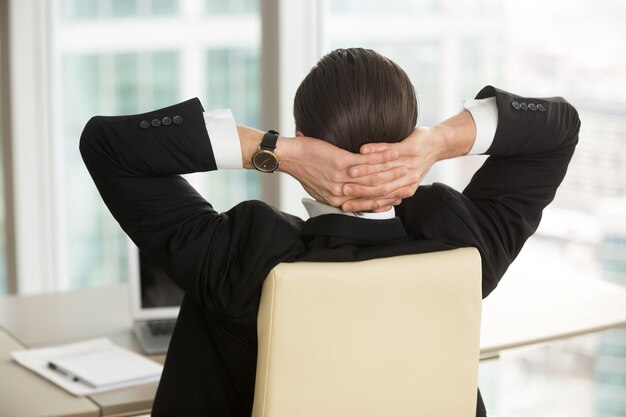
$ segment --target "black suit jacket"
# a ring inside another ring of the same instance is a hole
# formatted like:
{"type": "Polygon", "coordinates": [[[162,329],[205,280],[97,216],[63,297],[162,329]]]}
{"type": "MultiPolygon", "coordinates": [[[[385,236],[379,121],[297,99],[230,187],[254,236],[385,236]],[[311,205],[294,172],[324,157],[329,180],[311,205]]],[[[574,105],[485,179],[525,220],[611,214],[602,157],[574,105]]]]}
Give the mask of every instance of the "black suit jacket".
{"type": "Polygon", "coordinates": [[[472,246],[481,251],[483,272],[483,296],[489,295],[539,223],[543,208],[551,201],[564,176],[576,144],[580,122],[576,110],[562,98],[526,99],[488,86],[476,98],[496,96],[499,120],[494,142],[488,150],[489,157],[462,193],[442,184],[421,187],[397,208],[397,217],[390,220],[371,220],[329,214],[304,221],[259,201],[246,201],[223,213],[217,213],[179,174],[216,170],[216,163],[202,115],[203,108],[197,99],[144,114],[113,117],[93,117],[82,133],[80,147],[83,158],[107,207],[139,248],[182,287],[186,294],[168,353],[153,410],[155,416],[251,416],[257,353],[256,320],[262,283],[269,271],[280,262],[309,261],[351,261],[472,246]],[[149,122],[166,117],[177,122],[153,127],[149,122]],[[534,103],[535,111],[514,103],[534,103]]]}

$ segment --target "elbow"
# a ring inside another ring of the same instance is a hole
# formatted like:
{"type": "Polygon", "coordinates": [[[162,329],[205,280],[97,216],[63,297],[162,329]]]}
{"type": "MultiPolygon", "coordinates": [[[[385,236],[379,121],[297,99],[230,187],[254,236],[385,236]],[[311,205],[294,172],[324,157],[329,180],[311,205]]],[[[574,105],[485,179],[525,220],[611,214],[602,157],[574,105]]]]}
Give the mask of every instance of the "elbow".
{"type": "Polygon", "coordinates": [[[559,96],[560,102],[559,122],[560,130],[563,135],[564,141],[563,145],[568,146],[575,146],[578,142],[578,136],[581,125],[579,114],[575,107],[565,99],[559,96]]]}
{"type": "Polygon", "coordinates": [[[570,102],[565,99],[561,97],[562,102],[565,107],[564,116],[565,114],[565,123],[571,127],[571,131],[572,135],[577,135],[580,129],[581,121],[578,112],[574,106],[570,102]]]}
{"type": "Polygon", "coordinates": [[[576,108],[568,101],[564,99],[564,101],[568,108],[569,113],[573,123],[578,125],[579,127],[580,125],[580,120],[578,112],[576,108]]]}
{"type": "Polygon", "coordinates": [[[577,137],[578,139],[578,134],[580,130],[581,124],[581,120],[577,111],[572,105],[571,107],[572,111],[572,115],[573,135],[577,137]]]}
{"type": "Polygon", "coordinates": [[[568,109],[568,116],[567,125],[569,128],[568,140],[569,144],[573,146],[577,145],[579,138],[579,133],[581,125],[581,121],[578,112],[571,104],[567,103],[569,108],[568,109]]]}
{"type": "Polygon", "coordinates": [[[92,160],[97,153],[96,151],[98,147],[97,145],[102,132],[101,125],[101,121],[99,116],[93,116],[86,124],[81,134],[79,142],[79,150],[84,161],[92,160]]]}

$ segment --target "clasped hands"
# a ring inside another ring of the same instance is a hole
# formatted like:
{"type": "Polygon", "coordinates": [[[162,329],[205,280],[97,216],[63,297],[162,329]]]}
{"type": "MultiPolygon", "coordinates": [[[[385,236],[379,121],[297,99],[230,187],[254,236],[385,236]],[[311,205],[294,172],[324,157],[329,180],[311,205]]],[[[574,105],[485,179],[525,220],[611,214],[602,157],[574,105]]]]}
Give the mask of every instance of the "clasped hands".
{"type": "Polygon", "coordinates": [[[300,136],[279,142],[281,164],[279,170],[287,173],[297,179],[311,196],[318,200],[346,211],[385,211],[401,203],[402,199],[412,196],[426,174],[438,159],[441,140],[439,131],[430,127],[419,127],[414,130],[410,136],[398,143],[371,143],[363,145],[357,155],[317,139],[300,136]]]}

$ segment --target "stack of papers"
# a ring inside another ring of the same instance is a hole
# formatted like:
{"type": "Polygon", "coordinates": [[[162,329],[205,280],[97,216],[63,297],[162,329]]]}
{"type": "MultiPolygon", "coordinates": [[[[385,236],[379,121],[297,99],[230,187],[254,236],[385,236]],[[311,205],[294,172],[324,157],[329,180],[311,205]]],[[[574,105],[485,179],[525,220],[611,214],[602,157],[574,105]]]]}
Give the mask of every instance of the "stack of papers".
{"type": "Polygon", "coordinates": [[[11,352],[13,359],[23,366],[37,373],[75,395],[83,396],[139,384],[158,381],[162,371],[162,365],[138,354],[113,344],[109,339],[101,338],[83,342],[47,348],[25,350],[11,352]]]}

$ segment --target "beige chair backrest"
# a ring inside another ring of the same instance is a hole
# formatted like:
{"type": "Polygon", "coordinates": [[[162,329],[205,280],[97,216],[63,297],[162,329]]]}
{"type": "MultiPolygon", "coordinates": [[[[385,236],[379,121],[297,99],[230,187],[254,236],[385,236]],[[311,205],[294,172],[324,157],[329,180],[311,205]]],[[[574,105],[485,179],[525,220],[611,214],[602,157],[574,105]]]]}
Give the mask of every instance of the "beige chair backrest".
{"type": "Polygon", "coordinates": [[[344,263],[284,263],[275,267],[264,282],[258,318],[258,357],[253,417],[474,417],[476,408],[481,306],[481,266],[479,252],[471,247],[447,251],[344,263]]]}

